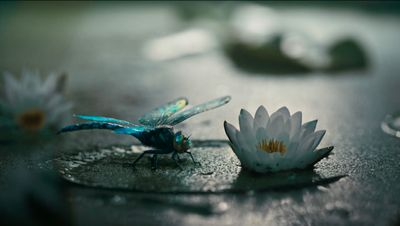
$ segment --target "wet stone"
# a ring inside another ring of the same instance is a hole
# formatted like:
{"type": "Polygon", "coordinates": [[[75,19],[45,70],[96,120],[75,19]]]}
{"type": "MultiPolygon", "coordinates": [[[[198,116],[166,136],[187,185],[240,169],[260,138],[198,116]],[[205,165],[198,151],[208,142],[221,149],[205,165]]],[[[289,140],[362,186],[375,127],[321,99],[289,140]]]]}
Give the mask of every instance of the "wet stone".
{"type": "Polygon", "coordinates": [[[184,193],[229,192],[249,192],[249,191],[290,189],[308,186],[315,186],[335,181],[341,177],[326,177],[317,174],[312,170],[266,174],[255,174],[241,168],[239,161],[231,150],[229,144],[224,141],[194,141],[194,146],[191,150],[194,157],[202,165],[194,164],[188,154],[181,154],[179,163],[183,169],[181,170],[171,157],[171,154],[163,155],[158,155],[158,169],[151,169],[151,156],[143,157],[133,168],[132,163],[147,147],[140,145],[136,145],[124,147],[113,147],[87,151],[54,159],[52,162],[65,180],[85,186],[141,192],[184,193]]]}

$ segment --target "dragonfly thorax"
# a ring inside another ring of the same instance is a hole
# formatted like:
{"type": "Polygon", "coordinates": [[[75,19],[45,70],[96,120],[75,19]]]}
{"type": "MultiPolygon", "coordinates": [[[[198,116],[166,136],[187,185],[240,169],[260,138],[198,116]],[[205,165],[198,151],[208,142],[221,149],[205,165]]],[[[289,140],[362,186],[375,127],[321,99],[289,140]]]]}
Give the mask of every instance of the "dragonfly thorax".
{"type": "Polygon", "coordinates": [[[179,132],[175,133],[175,138],[173,144],[174,149],[178,152],[183,153],[183,152],[187,152],[187,150],[191,148],[191,141],[189,137],[183,135],[181,131],[177,131],[179,132]]]}

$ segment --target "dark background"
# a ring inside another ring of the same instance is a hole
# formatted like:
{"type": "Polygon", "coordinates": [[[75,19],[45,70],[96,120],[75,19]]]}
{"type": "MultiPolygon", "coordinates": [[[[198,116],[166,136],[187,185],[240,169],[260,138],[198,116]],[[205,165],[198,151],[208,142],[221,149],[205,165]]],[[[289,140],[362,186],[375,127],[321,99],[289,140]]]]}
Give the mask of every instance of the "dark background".
{"type": "MultiPolygon", "coordinates": [[[[305,121],[319,118],[318,128],[328,130],[321,146],[335,145],[334,155],[317,165],[317,170],[328,175],[349,175],[329,186],[245,194],[205,194],[201,195],[136,193],[109,191],[66,184],[65,198],[73,225],[398,225],[400,221],[399,204],[400,140],[382,132],[380,125],[386,115],[400,109],[399,47],[400,33],[399,3],[348,2],[258,3],[280,14],[278,21],[284,21],[288,28],[298,30],[325,46],[343,37],[350,37],[360,44],[368,59],[367,67],[337,72],[318,70],[277,73],[269,71],[250,72],[235,65],[224,51],[228,24],[232,14],[237,8],[250,3],[232,2],[212,3],[208,2],[108,3],[104,2],[68,3],[19,2],[0,4],[0,70],[19,74],[22,69],[39,69],[44,75],[50,72],[65,72],[69,75],[66,97],[74,103],[74,113],[111,116],[133,121],[148,110],[179,96],[186,96],[194,104],[224,95],[232,95],[232,101],[227,106],[186,121],[181,127],[196,139],[226,139],[222,124],[226,120],[236,125],[240,109],[244,108],[253,113],[260,104],[274,111],[285,105],[293,112],[301,109],[305,121]],[[205,29],[217,37],[217,44],[199,53],[163,61],[153,61],[145,57],[143,48],[152,40],[191,28],[205,29]],[[224,210],[207,212],[208,208],[220,208],[224,210]]],[[[53,156],[115,145],[128,145],[137,141],[129,137],[102,132],[88,132],[53,138],[51,146],[24,146],[24,152],[48,153],[53,156]]],[[[4,177],[11,174],[16,157],[0,158],[2,183],[9,183],[4,177]]],[[[2,146],[2,152],[13,152],[20,147],[2,146]]],[[[27,161],[32,165],[51,157],[39,158],[27,161]]]]}

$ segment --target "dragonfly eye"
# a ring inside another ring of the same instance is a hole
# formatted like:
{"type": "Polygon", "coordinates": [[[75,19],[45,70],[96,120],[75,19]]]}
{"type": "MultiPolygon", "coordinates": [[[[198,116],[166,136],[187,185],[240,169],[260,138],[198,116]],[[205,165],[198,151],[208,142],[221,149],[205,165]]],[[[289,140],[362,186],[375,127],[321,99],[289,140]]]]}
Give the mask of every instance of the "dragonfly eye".
{"type": "Polygon", "coordinates": [[[182,143],[184,138],[183,135],[177,133],[175,137],[175,141],[177,144],[181,144],[182,143]]]}
{"type": "Polygon", "coordinates": [[[181,132],[177,132],[175,135],[174,148],[179,152],[185,152],[191,147],[191,143],[190,139],[189,139],[183,135],[182,134],[181,132]]]}

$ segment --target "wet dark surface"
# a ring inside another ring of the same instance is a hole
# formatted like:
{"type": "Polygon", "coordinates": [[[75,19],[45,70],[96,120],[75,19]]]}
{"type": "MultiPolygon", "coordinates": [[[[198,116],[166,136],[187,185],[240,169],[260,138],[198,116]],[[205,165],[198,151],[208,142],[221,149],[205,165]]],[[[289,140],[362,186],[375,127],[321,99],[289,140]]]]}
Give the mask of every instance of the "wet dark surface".
{"type": "Polygon", "coordinates": [[[150,158],[141,160],[133,167],[132,163],[139,155],[143,151],[149,147],[135,145],[128,147],[119,147],[103,148],[99,150],[89,150],[73,155],[64,156],[48,162],[45,166],[56,169],[67,181],[81,185],[100,188],[131,191],[132,192],[173,193],[179,194],[184,193],[215,193],[232,192],[245,193],[258,191],[292,189],[310,186],[324,185],[340,179],[342,175],[326,178],[310,170],[278,173],[267,175],[255,174],[242,169],[239,161],[232,152],[227,142],[219,141],[194,141],[195,145],[191,150],[196,159],[200,164],[196,164],[191,161],[188,155],[182,154],[181,160],[177,162],[179,166],[172,160],[171,155],[159,155],[158,160],[158,169],[152,169],[150,158]]]}
{"type": "MultiPolygon", "coordinates": [[[[148,110],[179,96],[187,96],[192,105],[226,94],[232,95],[232,101],[225,107],[196,116],[178,127],[199,140],[226,140],[222,124],[225,119],[236,124],[240,108],[247,108],[252,114],[261,103],[271,112],[284,105],[294,112],[301,109],[306,121],[319,118],[318,129],[326,129],[327,133],[320,147],[334,145],[333,155],[316,165],[315,173],[326,178],[342,175],[349,175],[330,184],[241,193],[197,194],[182,193],[164,194],[104,189],[67,183],[67,201],[71,211],[71,218],[75,225],[394,225],[400,221],[400,199],[397,193],[400,189],[400,140],[381,131],[380,124],[387,114],[400,110],[399,52],[397,45],[400,36],[398,16],[380,14],[350,13],[337,9],[324,10],[310,8],[282,9],[281,13],[294,27],[301,28],[317,39],[327,43],[351,33],[363,43],[370,58],[370,67],[365,71],[350,71],[332,76],[328,73],[291,74],[280,76],[273,74],[254,76],[239,70],[219,50],[166,62],[153,62],[143,58],[142,47],[148,40],[185,29],[189,26],[178,19],[172,6],[131,5],[111,6],[83,4],[75,7],[32,7],[31,2],[16,6],[2,16],[7,19],[1,21],[0,52],[0,69],[17,73],[23,68],[38,68],[44,71],[66,71],[69,75],[67,97],[75,103],[74,111],[78,113],[110,116],[133,121],[148,110]]],[[[43,158],[32,159],[28,165],[38,165],[53,159],[52,154],[58,157],[78,155],[87,151],[127,147],[138,142],[132,138],[101,131],[89,132],[85,131],[51,138],[57,143],[49,147],[42,145],[22,147],[25,152],[45,153],[43,158]]],[[[86,176],[100,180],[113,177],[112,171],[95,174],[94,170],[114,168],[132,174],[131,169],[122,167],[126,159],[118,157],[104,159],[104,164],[91,167],[86,176]]],[[[2,175],[0,179],[4,181],[4,176],[13,172],[13,158],[0,158],[2,175]]],[[[208,175],[207,163],[201,168],[195,168],[188,160],[184,166],[206,175],[196,175],[205,178],[223,172],[214,167],[212,175],[208,175]]],[[[220,168],[229,170],[227,181],[235,181],[231,176],[240,174],[237,164],[220,168]]],[[[212,155],[226,161],[234,155],[224,148],[224,154],[212,155]]],[[[174,171],[172,163],[167,157],[160,166],[174,171]]],[[[11,152],[20,149],[8,144],[0,149],[11,152]]],[[[203,190],[206,186],[195,188],[184,182],[186,190],[203,190]]],[[[149,166],[149,160],[143,159],[139,167],[149,166]]],[[[159,178],[167,171],[155,171],[159,178]]],[[[118,176],[108,182],[118,184],[118,176]]],[[[207,162],[199,152],[194,155],[207,162]]]]}

